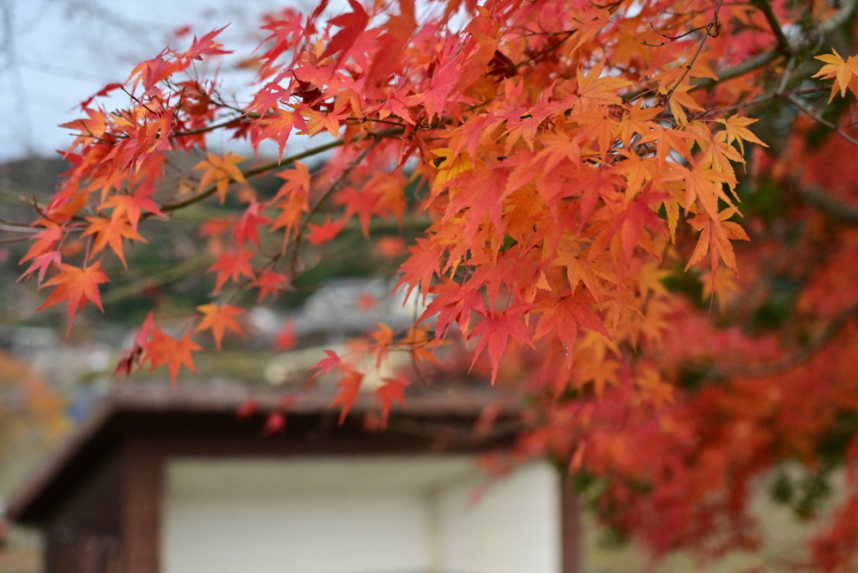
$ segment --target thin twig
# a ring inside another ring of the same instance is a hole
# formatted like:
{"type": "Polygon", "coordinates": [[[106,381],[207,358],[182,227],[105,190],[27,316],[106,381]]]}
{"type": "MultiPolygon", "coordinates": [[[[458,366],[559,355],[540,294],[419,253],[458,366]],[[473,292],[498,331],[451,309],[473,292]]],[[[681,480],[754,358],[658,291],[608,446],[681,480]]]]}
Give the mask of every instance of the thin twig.
{"type": "Polygon", "coordinates": [[[828,127],[831,129],[847,141],[858,147],[858,141],[843,131],[836,125],[826,120],[800,103],[794,96],[786,96],[786,99],[793,105],[819,123],[828,127]]]}

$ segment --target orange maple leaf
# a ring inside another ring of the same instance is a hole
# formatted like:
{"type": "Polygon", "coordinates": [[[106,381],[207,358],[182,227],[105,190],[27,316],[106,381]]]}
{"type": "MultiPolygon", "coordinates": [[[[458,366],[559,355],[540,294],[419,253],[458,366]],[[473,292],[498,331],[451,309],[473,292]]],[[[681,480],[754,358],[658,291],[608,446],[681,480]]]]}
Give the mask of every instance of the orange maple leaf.
{"type": "Polygon", "coordinates": [[[119,257],[126,269],[127,267],[123,249],[123,239],[136,240],[147,243],[146,239],[137,233],[132,227],[127,214],[124,213],[118,217],[113,217],[109,219],[101,217],[86,217],[90,225],[81,236],[95,235],[95,239],[89,256],[93,256],[109,244],[114,253],[119,257]]]}
{"type": "Polygon", "coordinates": [[[202,350],[202,347],[190,340],[191,332],[186,332],[183,338],[178,340],[166,334],[159,328],[154,328],[151,332],[151,338],[144,346],[144,362],[148,360],[150,364],[150,372],[162,365],[166,364],[171,378],[171,384],[175,386],[177,375],[182,365],[196,375],[196,371],[191,353],[202,350]]]}
{"type": "Polygon", "coordinates": [[[194,331],[199,332],[209,329],[211,329],[218,350],[221,350],[221,342],[226,328],[242,336],[244,332],[234,317],[239,314],[243,313],[244,309],[234,306],[226,304],[221,306],[214,304],[200,305],[196,309],[204,314],[204,318],[194,331]]]}
{"type": "Polygon", "coordinates": [[[216,184],[216,189],[222,205],[225,200],[228,187],[231,182],[246,183],[243,173],[238,169],[237,164],[246,159],[241,156],[234,155],[230,151],[227,154],[221,157],[211,153],[206,153],[207,158],[194,166],[193,170],[205,170],[200,180],[198,192],[201,192],[212,183],[216,184]]]}
{"type": "Polygon", "coordinates": [[[88,300],[94,304],[103,312],[98,285],[108,282],[108,278],[100,268],[100,261],[96,261],[88,267],[78,268],[71,265],[62,264],[62,272],[44,283],[41,287],[53,286],[55,287],[46,300],[37,310],[38,311],[66,300],[69,318],[69,330],[76,311],[88,300]]]}

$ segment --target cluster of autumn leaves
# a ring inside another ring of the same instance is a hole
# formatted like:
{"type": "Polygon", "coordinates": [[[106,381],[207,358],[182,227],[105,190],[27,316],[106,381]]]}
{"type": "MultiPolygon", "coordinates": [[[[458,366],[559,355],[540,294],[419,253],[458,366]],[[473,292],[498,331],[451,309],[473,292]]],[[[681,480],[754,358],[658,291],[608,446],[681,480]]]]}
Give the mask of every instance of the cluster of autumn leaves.
{"type": "MultiPolygon", "coordinates": [[[[312,266],[316,250],[335,241],[353,216],[367,238],[375,221],[423,218],[427,227],[401,267],[400,287],[420,293],[426,310],[406,333],[380,325],[364,349],[343,357],[332,352],[316,366],[317,375],[339,370],[341,421],[358,394],[364,375],[357,366],[363,352],[380,364],[393,349],[409,352],[419,360],[432,360],[429,350],[451,335],[477,339],[474,361],[485,351],[493,384],[503,358],[530,347],[554,399],[567,394],[596,398],[587,412],[629,404],[659,407],[672,401],[675,391],[654,357],[663,352],[676,297],[662,286],[672,260],[703,268],[704,292],[723,298],[739,272],[733,242],[750,240],[740,224],[737,169],[745,164],[746,143],[767,146],[750,129],[756,120],[744,116],[745,103],[767,96],[767,66],[741,68],[770,45],[766,16],[752,5],[700,3],[696,0],[599,3],[493,0],[481,4],[448,0],[419,23],[412,0],[370,7],[349,0],[350,11],[324,21],[326,1],[306,16],[288,9],[266,19],[262,44],[240,65],[257,69],[256,92],[248,105],[226,99],[204,72],[207,63],[227,54],[214,31],[194,40],[186,52],[170,48],[136,67],[124,83],[111,84],[80,106],[87,117],[65,125],[78,136],[65,155],[71,165],[57,191],[33,224],[41,229],[22,262],[51,291],[41,308],[66,302],[70,323],[88,301],[101,309],[99,286],[107,282],[107,248],[126,266],[125,246],[146,241],[143,220],[164,218],[216,194],[218,202],[244,205],[230,225],[210,224],[204,233],[220,241],[212,266],[214,299],[176,333],[151,313],[117,369],[127,375],[136,365],[166,366],[174,384],[182,365],[193,372],[194,333],[210,331],[219,350],[226,330],[242,334],[234,298],[240,290],[257,289],[259,303],[288,289],[294,277],[312,266]],[[278,147],[278,160],[246,169],[243,156],[211,150],[207,135],[221,130],[256,147],[268,140],[278,147]],[[204,151],[194,170],[164,185],[173,153],[204,151]],[[333,140],[293,156],[283,156],[292,133],[333,136],[333,140]],[[272,171],[285,181],[272,197],[254,192],[251,177],[272,171]],[[120,89],[128,94],[128,107],[108,112],[97,99],[120,89]],[[313,174],[300,159],[335,149],[322,171],[313,174]],[[86,244],[74,265],[65,247],[74,240],[86,244]],[[599,402],[608,387],[615,388],[611,399],[599,402]]],[[[551,411],[560,420],[544,437],[541,448],[562,451],[575,470],[585,459],[578,432],[569,430],[569,416],[581,416],[580,404],[551,411]]],[[[858,60],[834,54],[818,57],[825,65],[816,76],[832,82],[832,94],[858,91],[858,60]]],[[[402,402],[404,380],[387,380],[377,392],[385,420],[393,402],[402,402]]]]}

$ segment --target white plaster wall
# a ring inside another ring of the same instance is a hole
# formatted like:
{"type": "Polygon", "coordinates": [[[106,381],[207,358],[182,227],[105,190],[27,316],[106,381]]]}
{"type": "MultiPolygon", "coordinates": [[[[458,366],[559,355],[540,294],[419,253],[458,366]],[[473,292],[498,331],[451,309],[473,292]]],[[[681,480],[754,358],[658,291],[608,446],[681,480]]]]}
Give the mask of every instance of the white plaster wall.
{"type": "Polygon", "coordinates": [[[472,493],[484,480],[469,458],[457,456],[422,456],[418,457],[178,460],[168,463],[161,559],[164,573],[203,572],[207,573],[559,573],[559,485],[553,470],[546,463],[525,467],[509,478],[491,485],[479,501],[472,503],[472,493]]]}
{"type": "Polygon", "coordinates": [[[558,573],[561,567],[560,550],[560,483],[555,471],[549,464],[534,464],[520,469],[510,477],[491,484],[477,500],[473,500],[474,489],[480,482],[470,482],[442,488],[437,493],[435,508],[441,556],[437,570],[445,572],[518,573],[558,573]]]}

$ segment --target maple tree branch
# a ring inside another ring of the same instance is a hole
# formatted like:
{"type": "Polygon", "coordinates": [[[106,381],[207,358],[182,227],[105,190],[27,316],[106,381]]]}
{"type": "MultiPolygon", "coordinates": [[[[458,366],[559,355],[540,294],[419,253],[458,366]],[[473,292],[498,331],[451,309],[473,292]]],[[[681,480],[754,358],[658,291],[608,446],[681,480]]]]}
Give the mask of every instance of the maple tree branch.
{"type": "Polygon", "coordinates": [[[838,221],[849,224],[858,225],[858,206],[851,205],[834,198],[829,195],[819,187],[813,186],[801,192],[802,197],[809,203],[825,212],[825,214],[838,221]]]}
{"type": "Polygon", "coordinates": [[[161,272],[153,274],[142,280],[135,280],[107,291],[101,300],[104,305],[108,305],[141,293],[151,288],[160,287],[184,278],[190,274],[204,269],[211,263],[207,255],[187,260],[176,266],[161,272]]]}
{"type": "Polygon", "coordinates": [[[722,0],[719,0],[714,12],[711,22],[705,27],[706,33],[701,40],[694,55],[685,67],[685,70],[676,83],[663,98],[659,98],[661,105],[667,106],[674,92],[682,83],[688,75],[700,54],[706,42],[709,37],[717,37],[720,27],[718,17],[722,2],[722,0]]]}
{"type": "Polygon", "coordinates": [[[0,231],[12,233],[27,234],[34,234],[41,231],[28,225],[19,224],[0,219],[0,231]]]}
{"type": "Polygon", "coordinates": [[[728,106],[713,108],[694,116],[696,120],[712,113],[722,113],[754,106],[791,95],[797,96],[804,95],[809,95],[829,92],[831,88],[825,87],[811,88],[795,90],[790,92],[779,93],[775,93],[759,97],[749,101],[735,104],[728,106]]]}
{"type": "Polygon", "coordinates": [[[651,47],[661,47],[673,42],[681,39],[693,33],[707,28],[709,24],[692,28],[686,32],[675,36],[671,36],[662,32],[656,28],[654,24],[650,22],[650,27],[661,36],[667,39],[667,41],[657,44],[648,43],[646,40],[642,40],[642,44],[651,47]]]}
{"type": "Polygon", "coordinates": [[[780,361],[733,372],[724,372],[712,377],[728,377],[732,378],[747,377],[767,377],[781,374],[804,363],[808,360],[828,342],[832,339],[837,332],[852,318],[858,315],[858,304],[854,304],[844,310],[825,325],[810,341],[805,344],[795,353],[780,361]]]}
{"type": "MultiPolygon", "coordinates": [[[[384,138],[394,135],[401,134],[404,130],[400,128],[395,128],[366,135],[358,135],[348,142],[344,139],[340,139],[314,147],[294,155],[284,158],[280,161],[274,161],[241,173],[246,178],[252,177],[270,171],[279,167],[286,166],[297,161],[349,143],[354,143],[365,137],[384,138]]],[[[202,201],[217,192],[217,184],[211,186],[203,192],[189,199],[175,203],[169,203],[162,206],[161,211],[166,213],[181,209],[202,201]]],[[[141,220],[150,218],[153,214],[145,213],[141,216],[141,220]]],[[[234,178],[229,178],[230,183],[236,182],[234,178]]]]}
{"type": "Polygon", "coordinates": [[[777,41],[779,51],[783,54],[791,54],[793,49],[780,24],[769,0],[753,0],[753,5],[759,9],[764,15],[777,41]]]}
{"type": "MultiPolygon", "coordinates": [[[[319,209],[325,202],[342,184],[354,168],[358,166],[375,147],[380,143],[381,139],[373,139],[375,140],[355,158],[343,171],[330,187],[329,187],[312,208],[303,222],[296,235],[293,245],[293,251],[290,263],[290,271],[293,277],[296,275],[297,260],[304,233],[313,217],[319,209]]],[[[276,261],[279,257],[278,255],[274,260],[276,261]]]]}
{"type": "Polygon", "coordinates": [[[843,131],[835,124],[826,120],[822,117],[809,109],[799,102],[795,97],[790,95],[785,97],[790,103],[820,124],[827,126],[847,141],[858,147],[858,141],[843,131]]]}
{"type": "Polygon", "coordinates": [[[180,132],[174,132],[170,133],[169,138],[175,138],[196,135],[205,133],[220,129],[241,121],[246,117],[251,117],[258,114],[246,114],[248,115],[237,116],[221,122],[204,127],[180,132]]]}

